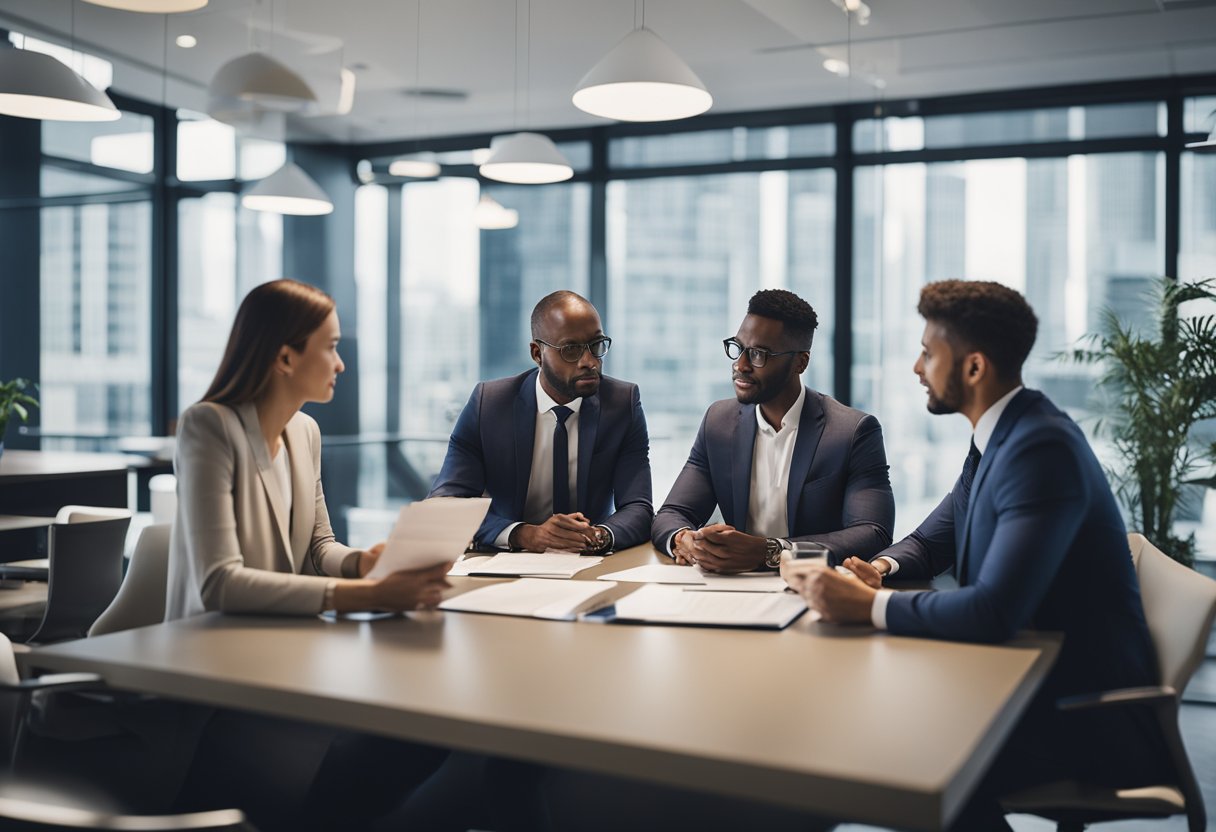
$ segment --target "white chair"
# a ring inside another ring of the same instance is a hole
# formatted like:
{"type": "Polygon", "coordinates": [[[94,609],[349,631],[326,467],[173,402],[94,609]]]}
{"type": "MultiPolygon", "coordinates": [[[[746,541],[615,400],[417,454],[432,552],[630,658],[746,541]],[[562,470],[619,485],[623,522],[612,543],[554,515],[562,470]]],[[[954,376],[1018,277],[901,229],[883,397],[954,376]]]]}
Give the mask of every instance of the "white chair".
{"type": "Polygon", "coordinates": [[[1086,824],[1134,818],[1161,818],[1186,814],[1189,832],[1202,832],[1207,828],[1205,807],[1178,728],[1180,695],[1203,658],[1216,614],[1216,583],[1169,558],[1139,533],[1128,534],[1131,554],[1136,569],[1148,627],[1157,655],[1161,686],[1102,692],[1063,699],[1057,704],[1063,711],[1131,705],[1153,708],[1172,759],[1176,775],[1172,782],[1131,789],[1116,789],[1069,781],[1050,783],[1006,796],[1002,801],[1005,811],[1038,815],[1057,821],[1060,832],[1083,829],[1086,824]]]}
{"type": "Polygon", "coordinates": [[[123,508],[73,505],[67,505],[60,508],[56,515],[54,522],[58,524],[88,522],[120,518],[129,518],[133,515],[129,509],[123,508]]]}
{"type": "Polygon", "coordinates": [[[115,598],[87,632],[90,637],[158,623],[164,619],[168,553],[172,523],[161,523],[144,528],[137,542],[124,579],[115,598]]]}

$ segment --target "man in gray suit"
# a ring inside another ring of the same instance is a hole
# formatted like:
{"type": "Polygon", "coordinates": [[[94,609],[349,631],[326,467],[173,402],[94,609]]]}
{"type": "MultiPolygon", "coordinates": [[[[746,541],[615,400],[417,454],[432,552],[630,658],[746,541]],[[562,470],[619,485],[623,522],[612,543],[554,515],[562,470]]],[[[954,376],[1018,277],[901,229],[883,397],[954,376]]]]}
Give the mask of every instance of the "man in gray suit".
{"type": "Polygon", "coordinates": [[[724,340],[737,399],[712,403],[703,421],[686,464],[652,525],[652,542],[682,564],[696,564],[708,571],[733,573],[779,566],[779,552],[793,540],[817,541],[829,547],[834,563],[850,555],[869,557],[891,544],[894,519],[894,504],[880,425],[875,418],[802,385],[800,377],[808,365],[817,316],[811,305],[791,292],[777,289],[756,292],[736,336],[724,340]],[[724,522],[705,526],[717,506],[724,522]]]}

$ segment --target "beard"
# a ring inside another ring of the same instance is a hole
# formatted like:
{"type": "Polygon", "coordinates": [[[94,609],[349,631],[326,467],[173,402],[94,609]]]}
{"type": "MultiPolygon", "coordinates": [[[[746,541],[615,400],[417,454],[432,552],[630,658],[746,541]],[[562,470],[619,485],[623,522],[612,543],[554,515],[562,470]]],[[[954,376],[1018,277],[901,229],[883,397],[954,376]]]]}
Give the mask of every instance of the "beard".
{"type": "Polygon", "coordinates": [[[963,359],[956,362],[947,379],[945,388],[940,395],[935,392],[931,386],[927,385],[928,397],[926,405],[927,409],[931,414],[942,415],[959,412],[963,403],[963,392],[962,373],[963,359]]]}
{"type": "Polygon", "coordinates": [[[580,398],[593,395],[597,392],[600,375],[599,371],[595,371],[567,379],[558,376],[548,364],[542,364],[540,370],[551,389],[570,399],[580,398]],[[581,391],[577,385],[579,379],[595,378],[595,385],[585,385],[581,391]]]}
{"type": "Polygon", "coordinates": [[[732,380],[741,379],[752,382],[755,386],[748,392],[741,392],[736,387],[735,392],[738,403],[744,404],[752,404],[759,405],[769,402],[780,394],[789,380],[789,374],[780,379],[770,379],[764,383],[754,376],[738,373],[732,373],[732,380]]]}

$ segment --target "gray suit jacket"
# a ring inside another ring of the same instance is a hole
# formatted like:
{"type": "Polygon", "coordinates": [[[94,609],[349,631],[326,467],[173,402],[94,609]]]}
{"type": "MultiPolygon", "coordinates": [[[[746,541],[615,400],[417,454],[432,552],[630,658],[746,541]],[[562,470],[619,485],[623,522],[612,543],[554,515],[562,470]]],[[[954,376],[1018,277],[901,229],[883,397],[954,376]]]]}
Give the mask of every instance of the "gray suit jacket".
{"type": "Polygon", "coordinates": [[[320,432],[313,418],[298,412],[283,431],[290,464],[293,496],[289,518],[253,403],[231,407],[202,401],[188,408],[179,419],[175,465],[178,495],[177,515],[171,535],[166,604],[166,621],[214,610],[237,613],[313,614],[321,611],[328,576],[357,577],[356,550],[334,541],[320,480],[320,432]]]}
{"type": "MultiPolygon", "coordinates": [[[[869,557],[890,544],[894,522],[894,504],[880,425],[875,418],[808,388],[794,448],[786,499],[790,538],[827,544],[837,562],[850,555],[869,557]]],[[[755,405],[743,405],[731,399],[715,402],[706,413],[688,461],[653,522],[652,543],[665,553],[668,539],[679,528],[698,528],[707,522],[717,505],[721,509],[724,522],[747,533],[753,451],[757,428],[755,405]]]]}

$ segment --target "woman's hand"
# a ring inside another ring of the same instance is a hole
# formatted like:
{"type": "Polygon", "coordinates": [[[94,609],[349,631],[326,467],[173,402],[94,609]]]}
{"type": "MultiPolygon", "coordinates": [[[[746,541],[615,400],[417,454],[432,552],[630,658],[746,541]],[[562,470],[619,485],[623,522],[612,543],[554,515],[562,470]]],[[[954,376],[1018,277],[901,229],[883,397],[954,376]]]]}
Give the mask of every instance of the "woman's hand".
{"type": "Polygon", "coordinates": [[[421,607],[430,608],[437,606],[441,602],[443,591],[452,585],[445,578],[452,565],[451,561],[426,569],[394,572],[376,581],[374,587],[378,600],[376,608],[397,611],[407,611],[421,607]]]}
{"type": "Polygon", "coordinates": [[[358,562],[358,573],[361,578],[366,576],[376,565],[380,557],[386,546],[386,542],[382,541],[361,552],[358,562]]]}

